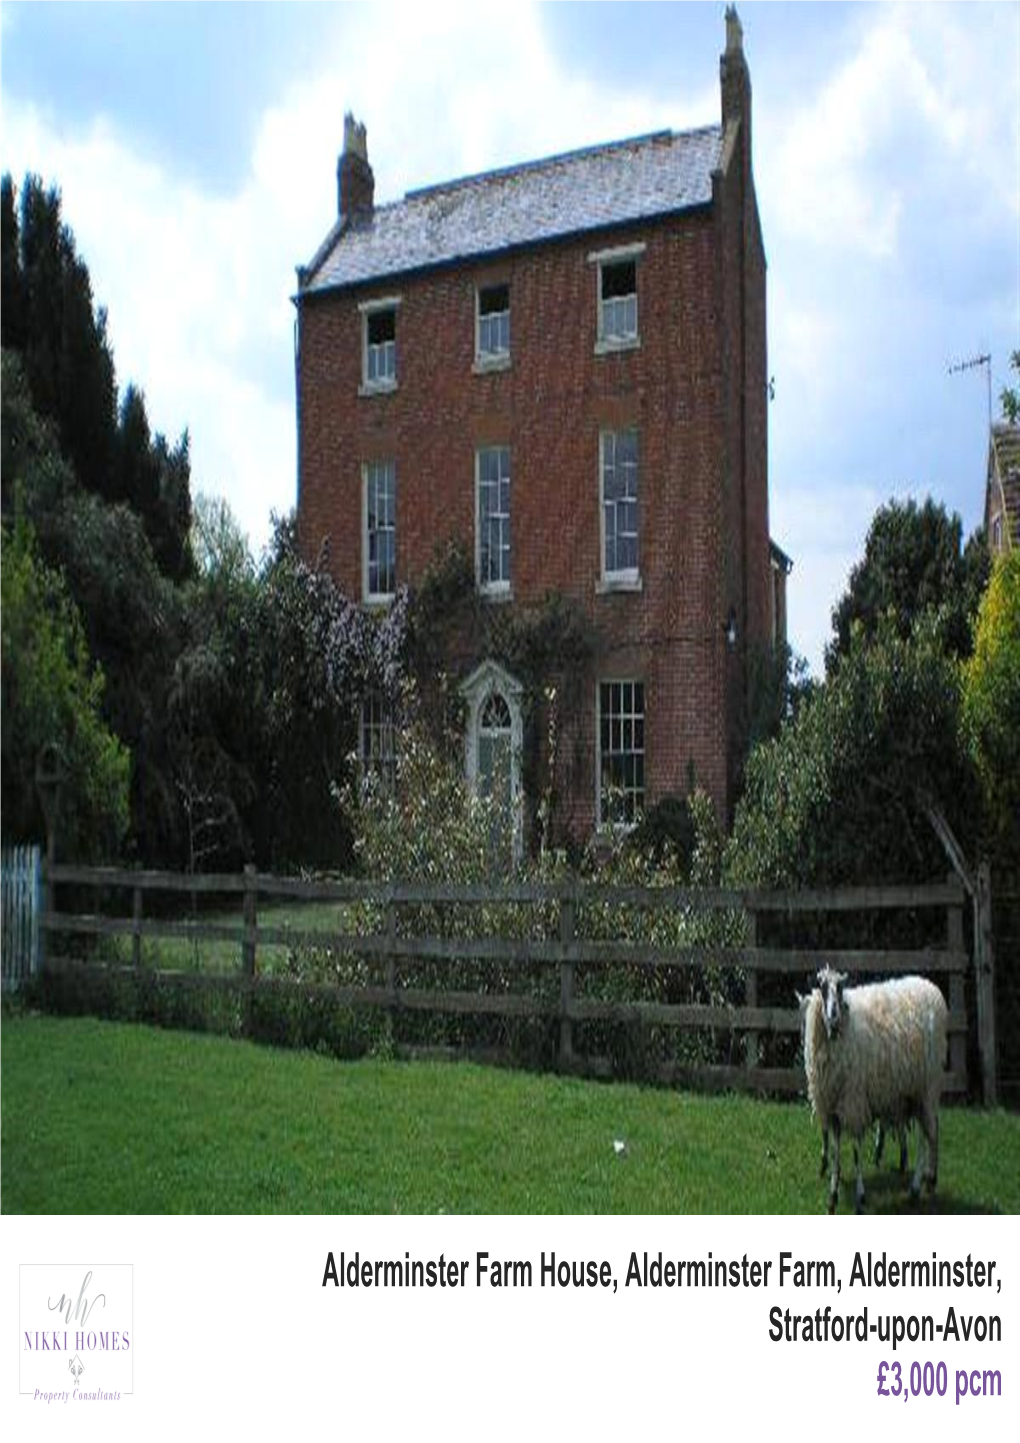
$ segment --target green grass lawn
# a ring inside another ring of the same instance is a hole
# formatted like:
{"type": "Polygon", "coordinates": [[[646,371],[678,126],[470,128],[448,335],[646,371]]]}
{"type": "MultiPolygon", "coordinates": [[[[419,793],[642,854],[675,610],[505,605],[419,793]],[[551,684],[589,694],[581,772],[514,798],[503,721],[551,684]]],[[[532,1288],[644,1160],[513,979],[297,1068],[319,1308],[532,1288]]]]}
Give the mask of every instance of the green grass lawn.
{"type": "MultiPolygon", "coordinates": [[[[822,1212],[826,1188],[817,1176],[820,1141],[806,1104],[701,1096],[448,1064],[398,1063],[376,1060],[347,1063],[215,1037],[92,1020],[7,1014],[2,1021],[0,1112],[0,1206],[4,1212],[291,1212],[300,1213],[481,1212],[822,1212]]],[[[939,1211],[1020,1211],[1020,1118],[961,1109],[943,1112],[940,1189],[932,1207],[939,1211]]],[[[906,1193],[890,1161],[880,1173],[866,1171],[870,1210],[909,1212],[906,1193]]],[[[844,1208],[851,1205],[849,1148],[844,1150],[844,1208]]]]}
{"type": "MultiPolygon", "coordinates": [[[[195,939],[171,937],[142,939],[142,960],[145,966],[162,970],[199,971],[212,974],[230,974],[241,969],[241,942],[208,938],[195,939]]],[[[357,918],[347,903],[311,903],[299,901],[266,904],[258,910],[258,925],[267,928],[288,928],[297,931],[322,932],[326,942],[356,930],[357,918]]],[[[102,937],[96,944],[96,959],[129,964],[132,959],[132,938],[128,935],[102,937]]],[[[278,944],[263,944],[258,949],[258,971],[262,976],[278,971],[285,965],[288,948],[278,944]]],[[[201,923],[241,928],[243,921],[239,899],[235,907],[199,912],[196,920],[201,923]]]]}

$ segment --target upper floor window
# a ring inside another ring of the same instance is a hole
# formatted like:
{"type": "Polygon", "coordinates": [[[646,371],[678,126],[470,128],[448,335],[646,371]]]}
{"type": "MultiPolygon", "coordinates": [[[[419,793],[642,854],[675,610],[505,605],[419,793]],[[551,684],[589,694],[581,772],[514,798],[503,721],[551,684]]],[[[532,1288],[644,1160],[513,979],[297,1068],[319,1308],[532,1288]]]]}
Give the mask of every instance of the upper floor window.
{"type": "Polygon", "coordinates": [[[1003,540],[1002,517],[1001,512],[992,519],[991,534],[991,547],[994,553],[1000,553],[1003,549],[1003,540]]]}
{"type": "Polygon", "coordinates": [[[597,265],[598,287],[597,293],[598,316],[596,352],[634,348],[639,344],[637,282],[638,261],[645,248],[644,243],[590,254],[589,260],[597,265]]]}
{"type": "Polygon", "coordinates": [[[637,429],[632,428],[618,431],[603,431],[600,435],[600,485],[603,583],[612,585],[635,586],[639,584],[638,539],[638,497],[639,475],[637,429]]]}
{"type": "Polygon", "coordinates": [[[389,600],[395,591],[396,519],[396,497],[395,464],[389,461],[368,463],[363,469],[364,500],[363,571],[364,597],[366,601],[389,600]]]}
{"type": "Polygon", "coordinates": [[[510,481],[510,451],[507,446],[479,448],[476,457],[477,498],[477,570],[479,589],[489,593],[509,592],[511,580],[510,481]]]}
{"type": "Polygon", "coordinates": [[[509,363],[510,349],[510,292],[507,283],[477,289],[476,364],[481,368],[495,367],[509,363]]]}
{"type": "Polygon", "coordinates": [[[598,825],[630,826],[638,821],[644,807],[645,781],[645,704],[643,683],[639,681],[603,681],[599,683],[597,705],[598,793],[598,825]]]}
{"type": "Polygon", "coordinates": [[[362,392],[391,391],[397,384],[397,346],[396,339],[399,298],[389,298],[363,303],[360,308],[362,315],[362,392]]]}

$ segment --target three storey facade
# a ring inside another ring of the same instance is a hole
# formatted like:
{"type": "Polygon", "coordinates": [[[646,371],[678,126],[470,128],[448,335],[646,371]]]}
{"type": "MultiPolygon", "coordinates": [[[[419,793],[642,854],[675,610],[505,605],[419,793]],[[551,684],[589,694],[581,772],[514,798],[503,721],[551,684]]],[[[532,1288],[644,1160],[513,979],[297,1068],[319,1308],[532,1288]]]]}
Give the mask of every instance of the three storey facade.
{"type": "MultiPolygon", "coordinates": [[[[348,115],[338,167],[338,220],[309,265],[298,269],[298,533],[309,561],[328,543],[329,564],[339,584],[367,607],[385,607],[401,584],[416,585],[443,543],[457,539],[473,559],[475,588],[481,604],[527,608],[556,593],[589,618],[598,643],[589,665],[568,681],[576,707],[571,766],[561,785],[568,827],[578,837],[597,824],[629,824],[658,799],[702,785],[726,817],[741,756],[749,675],[755,652],[774,641],[777,615],[775,554],[768,528],[765,259],[751,167],[751,89],[739,21],[731,9],[721,67],[722,123],[683,133],[657,133],[438,185],[377,207],[364,129],[348,115]]],[[[528,698],[503,656],[461,654],[453,658],[466,702],[465,766],[473,786],[490,787],[501,758],[516,811],[525,799],[520,756],[528,698]]],[[[380,745],[382,709],[370,700],[362,729],[365,754],[380,745]]]]}

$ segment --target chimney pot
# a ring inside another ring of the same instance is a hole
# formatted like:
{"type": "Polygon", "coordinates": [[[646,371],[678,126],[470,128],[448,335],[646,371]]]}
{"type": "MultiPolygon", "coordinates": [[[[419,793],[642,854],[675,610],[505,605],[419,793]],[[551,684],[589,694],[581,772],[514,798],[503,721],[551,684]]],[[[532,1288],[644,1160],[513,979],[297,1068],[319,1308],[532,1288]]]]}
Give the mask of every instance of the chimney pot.
{"type": "Polygon", "coordinates": [[[357,121],[352,112],[347,111],[344,118],[344,130],[343,153],[357,155],[367,163],[367,134],[365,125],[357,121]]]}
{"type": "Polygon", "coordinates": [[[725,10],[726,38],[726,53],[742,52],[742,25],[735,6],[730,3],[725,10]]]}
{"type": "Polygon", "coordinates": [[[344,116],[344,134],[343,149],[337,164],[338,196],[338,209],[341,216],[349,219],[371,216],[374,206],[374,177],[367,155],[367,134],[365,125],[357,121],[349,110],[344,116]]]}

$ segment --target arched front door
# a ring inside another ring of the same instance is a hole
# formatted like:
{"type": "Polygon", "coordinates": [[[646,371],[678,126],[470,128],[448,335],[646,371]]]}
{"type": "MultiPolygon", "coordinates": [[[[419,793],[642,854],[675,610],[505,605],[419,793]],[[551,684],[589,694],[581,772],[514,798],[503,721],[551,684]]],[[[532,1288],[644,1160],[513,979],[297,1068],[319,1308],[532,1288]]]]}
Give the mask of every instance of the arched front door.
{"type": "Polygon", "coordinates": [[[494,830],[510,837],[514,856],[520,856],[522,840],[521,811],[521,748],[522,736],[520,684],[495,662],[488,661],[477,669],[460,688],[468,703],[466,738],[466,771],[468,782],[478,797],[494,799],[494,830]]]}

